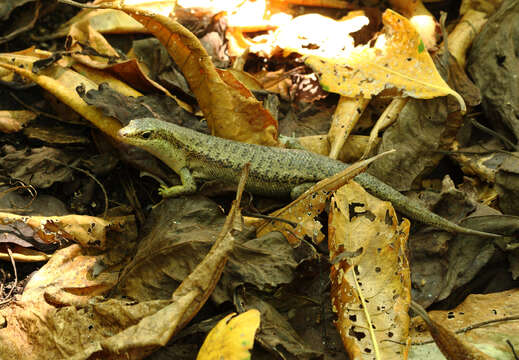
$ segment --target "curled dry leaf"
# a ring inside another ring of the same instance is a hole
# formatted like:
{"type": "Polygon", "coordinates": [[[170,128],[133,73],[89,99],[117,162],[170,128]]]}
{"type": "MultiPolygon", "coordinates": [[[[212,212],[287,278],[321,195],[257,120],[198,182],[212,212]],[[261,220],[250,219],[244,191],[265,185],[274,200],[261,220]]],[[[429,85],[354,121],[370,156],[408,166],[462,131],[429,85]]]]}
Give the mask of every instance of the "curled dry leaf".
{"type": "Polygon", "coordinates": [[[115,285],[119,272],[105,271],[92,280],[92,271],[97,263],[95,258],[83,255],[79,246],[73,245],[59,251],[44,268],[43,274],[33,277],[24,295],[38,297],[37,302],[29,298],[26,302],[17,303],[10,307],[0,310],[0,315],[6,319],[9,326],[0,330],[0,343],[9,343],[13,346],[0,347],[0,358],[19,359],[62,358],[64,353],[70,359],[104,358],[143,358],[159,347],[166,345],[170,338],[189,322],[209,297],[219,279],[233,245],[234,238],[231,234],[233,221],[237,216],[237,206],[234,205],[219,237],[206,257],[182,283],[167,300],[137,301],[124,299],[92,299],[91,295],[101,294],[115,285]]]}
{"type": "Polygon", "coordinates": [[[44,40],[68,36],[71,27],[75,24],[82,22],[89,22],[94,30],[104,34],[147,33],[147,30],[138,22],[126,14],[116,10],[108,9],[84,9],[62,25],[51,35],[39,37],[38,39],[44,40]]]}
{"type": "Polygon", "coordinates": [[[68,36],[67,46],[67,50],[71,52],[73,58],[77,61],[71,65],[74,69],[98,84],[106,82],[122,93],[129,96],[139,96],[143,95],[138,91],[149,92],[154,92],[158,91],[172,98],[182,107],[188,111],[192,111],[192,107],[171,94],[168,90],[161,85],[150,78],[138,59],[121,59],[118,53],[104,37],[101,33],[95,30],[90,23],[88,18],[71,26],[68,36]],[[91,54],[95,51],[98,54],[91,54]]]}
{"type": "Polygon", "coordinates": [[[106,335],[115,325],[99,314],[88,310],[93,297],[105,293],[117,283],[117,272],[105,272],[93,279],[92,268],[99,259],[95,256],[85,254],[79,245],[72,245],[56,252],[46,264],[30,278],[23,292],[17,300],[0,310],[0,318],[4,318],[7,324],[0,329],[0,343],[10,346],[0,346],[0,359],[26,359],[30,360],[63,358],[65,353],[70,358],[100,333],[106,335]]]}
{"type": "Polygon", "coordinates": [[[409,346],[382,340],[389,340],[407,343],[409,324],[408,310],[410,299],[410,272],[406,252],[406,245],[410,224],[406,219],[399,225],[394,209],[389,202],[383,202],[368,194],[358,185],[354,181],[338,190],[332,200],[329,227],[329,246],[332,265],[330,274],[332,285],[332,306],[338,317],[336,325],[350,358],[355,359],[370,357],[370,358],[399,359],[406,358],[409,346]]]}
{"type": "Polygon", "coordinates": [[[229,73],[221,71],[217,71],[209,56],[195,35],[175,21],[165,16],[149,11],[119,3],[108,3],[99,4],[107,8],[119,9],[127,13],[140,22],[167,48],[168,52],[182,71],[196,97],[202,111],[214,135],[245,142],[267,145],[277,145],[277,122],[248,89],[229,73]]]}

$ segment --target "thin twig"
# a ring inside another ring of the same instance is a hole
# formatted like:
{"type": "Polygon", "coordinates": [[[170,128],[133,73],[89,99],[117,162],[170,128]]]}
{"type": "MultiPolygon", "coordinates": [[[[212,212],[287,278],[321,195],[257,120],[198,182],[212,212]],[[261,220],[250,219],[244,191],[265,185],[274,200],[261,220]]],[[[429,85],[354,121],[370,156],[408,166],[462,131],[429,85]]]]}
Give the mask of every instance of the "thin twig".
{"type": "MultiPolygon", "coordinates": [[[[454,334],[458,334],[467,332],[471,330],[495,323],[500,322],[508,321],[519,320],[519,315],[513,315],[515,316],[504,317],[502,318],[485,321],[467,326],[458,330],[454,331],[454,334]]],[[[426,340],[428,341],[412,342],[411,345],[425,345],[430,344],[436,342],[433,340],[426,340]]],[[[400,344],[405,346],[406,343],[388,339],[387,339],[381,341],[385,341],[392,342],[400,344]]],[[[414,312],[416,310],[413,308],[414,312]]]]}
{"type": "Polygon", "coordinates": [[[510,347],[512,352],[514,356],[514,358],[515,360],[519,360],[519,358],[517,354],[513,345],[509,339],[507,339],[506,342],[509,346],[510,347]]]}
{"type": "Polygon", "coordinates": [[[14,272],[14,274],[15,278],[14,283],[11,288],[5,299],[0,302],[0,305],[2,305],[11,301],[12,301],[12,297],[11,296],[18,284],[17,270],[15,261],[11,250],[9,246],[7,246],[7,251],[9,255],[14,272]]]}
{"type": "Polygon", "coordinates": [[[257,213],[252,213],[244,211],[243,214],[243,215],[256,218],[267,219],[269,220],[282,222],[290,225],[294,227],[296,227],[298,224],[289,220],[273,216],[266,215],[257,213]]]}
{"type": "Polygon", "coordinates": [[[73,6],[82,8],[86,8],[99,9],[100,7],[101,6],[90,4],[86,4],[78,3],[74,1],[70,0],[58,0],[59,3],[67,4],[73,6]]]}
{"type": "Polygon", "coordinates": [[[468,118],[472,125],[481,130],[499,139],[506,145],[507,145],[513,149],[516,150],[518,149],[517,145],[512,143],[512,142],[502,135],[491,129],[483,125],[471,117],[468,118]]]}
{"type": "MultiPolygon", "coordinates": [[[[11,192],[21,189],[27,189],[32,198],[29,202],[25,207],[25,211],[30,211],[30,209],[28,209],[32,204],[36,198],[37,194],[37,192],[35,188],[31,185],[27,185],[20,181],[17,181],[23,185],[18,185],[14,187],[5,190],[1,192],[0,193],[0,198],[1,198],[11,192]]],[[[13,212],[13,209],[8,210],[12,212],[13,212]]]]}

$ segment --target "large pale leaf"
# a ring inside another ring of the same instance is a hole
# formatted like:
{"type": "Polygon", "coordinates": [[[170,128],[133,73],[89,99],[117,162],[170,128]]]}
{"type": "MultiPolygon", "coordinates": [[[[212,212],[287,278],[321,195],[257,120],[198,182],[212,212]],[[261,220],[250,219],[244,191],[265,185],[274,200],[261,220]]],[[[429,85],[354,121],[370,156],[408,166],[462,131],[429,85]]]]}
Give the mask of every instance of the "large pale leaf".
{"type": "MultiPolygon", "coordinates": [[[[383,15],[384,33],[378,36],[375,44],[352,46],[353,41],[348,34],[357,30],[359,25],[364,25],[364,16],[355,17],[342,22],[330,20],[319,21],[321,32],[340,34],[339,38],[344,39],[338,42],[336,35],[333,42],[329,37],[324,37],[325,41],[317,41],[315,36],[311,37],[312,41],[305,46],[301,46],[301,41],[292,41],[292,47],[288,36],[283,35],[283,40],[278,42],[284,49],[297,52],[306,56],[306,64],[312,67],[319,75],[321,84],[325,90],[337,93],[346,97],[355,97],[361,95],[366,98],[370,98],[387,88],[397,88],[405,95],[416,98],[432,98],[441,96],[452,95],[460,102],[461,111],[465,111],[465,105],[461,96],[449,87],[437,71],[418,33],[408,19],[390,10],[386,10],[383,15]],[[322,30],[325,25],[327,30],[322,30]],[[346,25],[352,29],[347,29],[346,25]]],[[[291,31],[300,38],[307,39],[309,35],[305,32],[313,31],[315,27],[307,27],[307,31],[300,25],[300,32],[291,31]]],[[[298,23],[305,24],[301,19],[298,23]]]]}

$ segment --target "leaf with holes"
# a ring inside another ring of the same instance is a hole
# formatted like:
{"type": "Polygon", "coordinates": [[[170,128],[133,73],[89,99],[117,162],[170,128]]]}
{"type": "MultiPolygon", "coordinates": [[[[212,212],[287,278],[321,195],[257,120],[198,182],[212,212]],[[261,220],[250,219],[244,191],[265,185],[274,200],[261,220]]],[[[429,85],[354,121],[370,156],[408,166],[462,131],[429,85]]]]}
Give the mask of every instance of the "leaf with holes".
{"type": "Polygon", "coordinates": [[[406,243],[409,231],[409,221],[405,219],[399,224],[394,210],[390,203],[381,201],[365,192],[358,184],[352,182],[338,190],[332,200],[329,227],[329,246],[332,265],[330,274],[332,285],[331,293],[333,310],[337,315],[336,325],[350,358],[360,359],[367,355],[371,358],[398,359],[406,358],[408,346],[382,340],[406,342],[408,338],[409,319],[408,310],[410,299],[410,272],[406,254],[406,243]]]}

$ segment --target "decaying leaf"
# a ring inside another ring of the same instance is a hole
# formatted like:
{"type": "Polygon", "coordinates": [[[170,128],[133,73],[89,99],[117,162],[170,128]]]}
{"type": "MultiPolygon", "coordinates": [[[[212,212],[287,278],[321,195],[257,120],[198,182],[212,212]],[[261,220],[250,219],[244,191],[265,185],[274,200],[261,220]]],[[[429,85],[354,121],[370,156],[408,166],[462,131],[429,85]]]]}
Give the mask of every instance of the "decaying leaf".
{"type": "Polygon", "coordinates": [[[29,281],[25,287],[24,291],[17,301],[0,310],[0,316],[5,319],[7,325],[0,330],[0,343],[10,345],[0,347],[0,358],[11,359],[18,359],[22,358],[33,360],[44,358],[61,358],[66,353],[69,358],[79,350],[78,344],[83,340],[83,344],[88,343],[87,339],[109,327],[101,326],[102,320],[90,311],[78,311],[78,308],[88,309],[90,301],[97,295],[104,294],[117,283],[117,272],[105,272],[95,278],[91,277],[92,268],[99,257],[85,254],[79,245],[73,245],[56,252],[53,256],[29,281]]]}
{"type": "Polygon", "coordinates": [[[408,313],[411,285],[406,245],[410,224],[406,219],[399,225],[395,212],[390,203],[381,201],[368,194],[356,183],[352,182],[340,188],[332,199],[329,228],[329,246],[332,265],[330,274],[332,285],[331,293],[333,309],[337,315],[336,324],[350,358],[368,358],[405,359],[409,348],[408,339],[409,318],[408,313]],[[405,345],[382,340],[402,341],[405,345]]]}
{"type": "Polygon", "coordinates": [[[51,217],[33,216],[29,217],[6,213],[0,213],[1,221],[4,227],[7,225],[16,226],[19,230],[20,237],[31,236],[35,237],[36,241],[49,244],[54,242],[61,243],[75,242],[80,244],[85,247],[93,247],[99,249],[105,248],[107,234],[111,231],[120,231],[130,219],[120,218],[105,220],[90,216],[70,215],[55,217],[51,217]],[[22,223],[27,226],[21,227],[22,223]]]}
{"type": "MultiPolygon", "coordinates": [[[[267,301],[249,292],[245,292],[237,295],[233,300],[238,307],[242,306],[246,309],[257,309],[261,314],[261,327],[256,336],[256,341],[273,354],[282,359],[314,359],[323,356],[321,352],[307,340],[311,335],[307,336],[305,340],[295,331],[289,320],[267,301]]],[[[311,326],[315,326],[318,323],[312,323],[310,319],[311,326]]],[[[298,311],[291,307],[291,311],[298,311]]],[[[292,298],[295,295],[291,294],[292,298]]]]}
{"type": "Polygon", "coordinates": [[[0,165],[11,178],[22,181],[28,185],[34,186],[38,188],[47,188],[58,182],[63,182],[72,180],[74,176],[73,170],[65,165],[71,162],[74,156],[71,152],[67,154],[59,149],[48,147],[33,148],[29,151],[23,149],[17,150],[6,144],[2,149],[5,154],[0,160],[0,165]]]}
{"type": "MultiPolygon", "coordinates": [[[[518,288],[506,291],[487,294],[470,294],[463,303],[451,310],[435,310],[428,313],[429,317],[449,331],[456,332],[456,336],[463,342],[471,344],[479,350],[485,353],[488,358],[513,357],[510,346],[514,347],[517,351],[519,347],[519,332],[517,319],[519,314],[518,288]],[[474,327],[471,331],[458,331],[470,326],[474,327]],[[490,322],[483,326],[478,325],[486,322],[490,322]],[[509,340],[510,344],[505,341],[509,340]]],[[[423,345],[412,345],[409,358],[419,359],[426,355],[430,358],[438,355],[440,351],[435,343],[423,345]]],[[[414,342],[426,341],[431,339],[422,319],[416,316],[412,321],[411,328],[411,335],[414,342]]]]}
{"type": "Polygon", "coordinates": [[[260,315],[259,311],[253,309],[238,315],[234,313],[228,315],[219,322],[210,332],[207,336],[197,356],[197,360],[210,360],[215,359],[242,360],[250,357],[249,351],[253,346],[255,333],[260,324],[260,315]]]}
{"type": "Polygon", "coordinates": [[[60,358],[66,353],[68,358],[84,359],[94,356],[101,358],[142,358],[158,347],[165,345],[170,338],[190,321],[207,299],[217,283],[233,244],[233,238],[228,230],[234,222],[232,218],[237,211],[233,210],[212,249],[200,264],[184,280],[168,300],[154,300],[138,302],[121,299],[92,299],[93,295],[103,294],[112,287],[119,276],[119,272],[110,269],[103,271],[92,280],[92,274],[96,267],[103,266],[98,262],[104,258],[83,255],[79,246],[73,245],[58,252],[37,276],[33,277],[24,294],[21,303],[0,310],[0,316],[7,320],[8,326],[0,330],[0,343],[15,337],[18,341],[9,347],[0,347],[0,357],[36,359],[43,357],[48,358],[60,358]],[[60,278],[60,282],[49,276],[44,276],[51,271],[60,278]],[[79,305],[82,311],[76,310],[79,305]],[[68,267],[75,268],[73,272],[68,267]],[[31,308],[28,312],[25,307],[31,308]]]}

